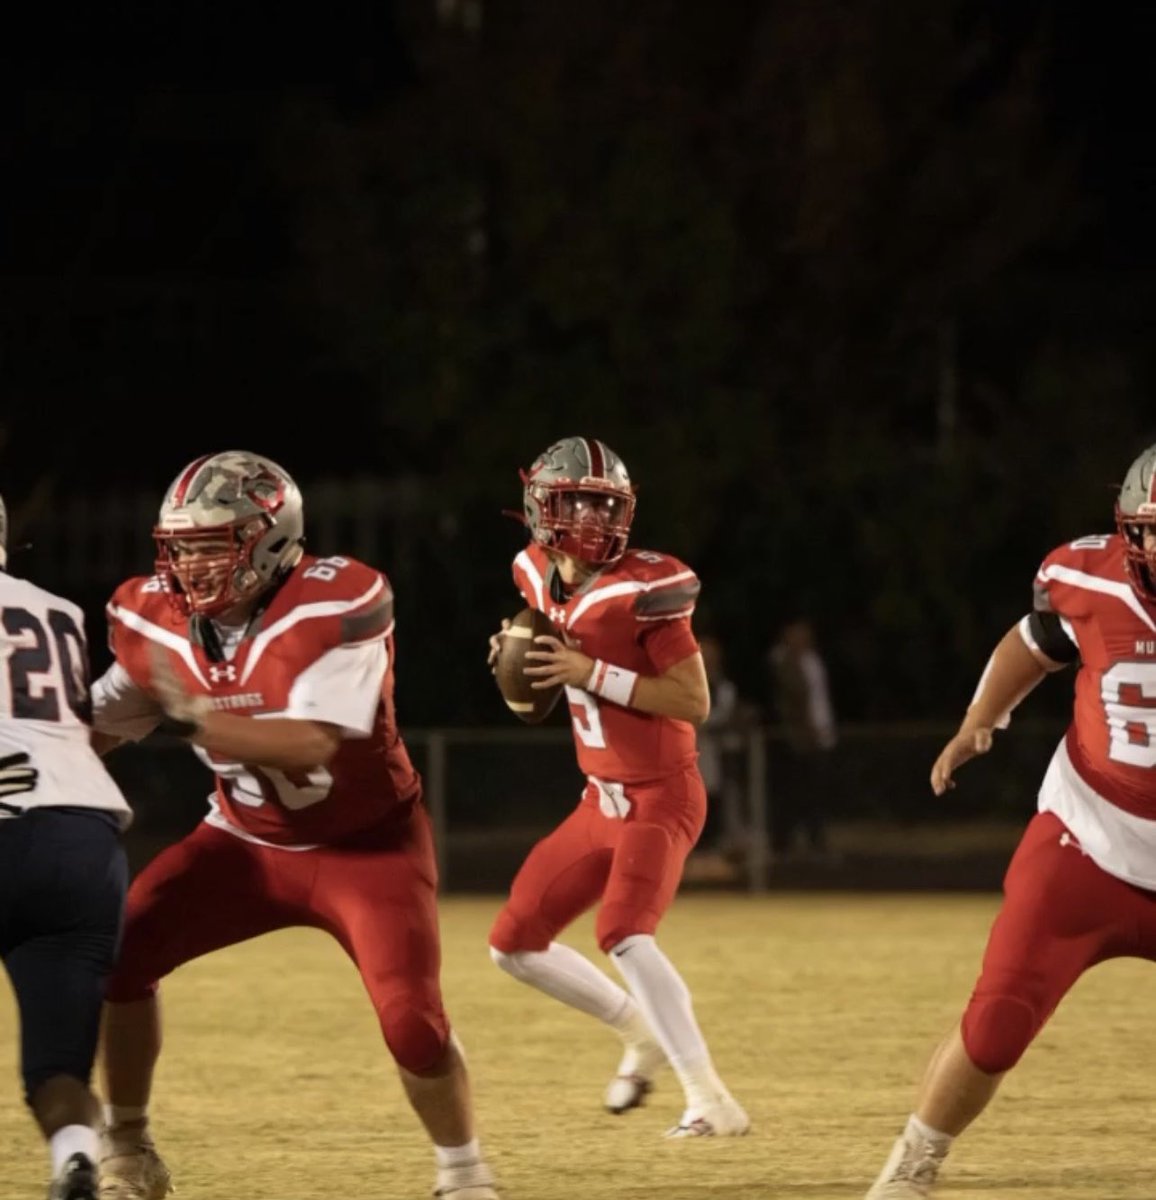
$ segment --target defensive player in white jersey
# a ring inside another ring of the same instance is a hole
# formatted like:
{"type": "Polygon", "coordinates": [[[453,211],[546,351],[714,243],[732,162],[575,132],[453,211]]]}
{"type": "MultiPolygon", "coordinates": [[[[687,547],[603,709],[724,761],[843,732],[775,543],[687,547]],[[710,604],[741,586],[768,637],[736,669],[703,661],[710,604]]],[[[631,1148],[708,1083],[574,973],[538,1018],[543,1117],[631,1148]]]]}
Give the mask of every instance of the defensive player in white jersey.
{"type": "MultiPolygon", "coordinates": [[[[517,979],[605,1023],[621,1035],[626,1050],[604,1099],[605,1108],[619,1114],[643,1104],[658,1068],[669,1062],[684,1091],[685,1108],[667,1137],[739,1136],[748,1132],[749,1118],[719,1077],[696,1019],[688,987],[656,942],[657,927],[677,892],[685,862],[705,820],[706,792],[698,767],[695,728],[709,713],[708,679],[690,621],[701,585],[693,571],[671,556],[627,547],[636,498],[625,465],[615,452],[597,439],[567,437],[547,448],[524,475],[523,512],[531,543],[515,557],[512,576],[526,603],[549,616],[564,638],[544,637],[527,656],[536,688],[565,684],[579,764],[588,781],[576,809],[527,856],[490,934],[491,953],[497,965],[517,979]],[[627,991],[557,937],[580,914],[597,904],[596,937],[628,984],[627,991]]],[[[498,633],[491,640],[491,664],[500,645],[498,633]]]]}
{"type": "Polygon", "coordinates": [[[963,722],[932,767],[931,786],[938,796],[953,786],[956,769],[991,748],[993,731],[1006,725],[1011,710],[1048,674],[1078,660],[1073,718],[1052,759],[1039,791],[1038,813],[1028,825],[1005,877],[1005,900],[990,933],[979,979],[961,1020],[930,1059],[913,1113],[867,1200],[919,1200],[930,1195],[952,1142],[983,1110],[1070,988],[1092,965],[1120,956],[1156,958],[1156,447],[1152,445],[1133,461],[1117,496],[1115,533],[1082,537],[1049,553],[1036,575],[1033,610],[998,643],[963,722]]]}
{"type": "Polygon", "coordinates": [[[116,953],[128,871],[119,835],[131,819],[125,800],[91,746],[89,675],[83,614],[76,605],[7,572],[7,518],[0,499],[0,955],[12,983],[20,1013],[22,1074],[26,1101],[49,1145],[52,1167],[49,1200],[96,1200],[100,1107],[89,1086],[94,1061],[104,987],[116,953]]]}
{"type": "MultiPolygon", "coordinates": [[[[312,926],[329,932],[356,963],[412,1106],[435,1148],[437,1196],[461,1200],[497,1200],[492,1177],[476,1140],[467,1072],[440,997],[435,855],[420,783],[398,731],[393,696],[393,593],[383,574],[353,559],[305,554],[302,498],[294,480],[273,461],[233,450],[197,459],[177,476],[164,498],[154,535],[158,546],[157,574],[124,582],[108,607],[115,661],[94,689],[96,727],[111,737],[139,738],[159,724],[187,740],[217,778],[210,812],[200,827],[151,861],[129,891],[122,952],[107,990],[104,1051],[109,1118],[102,1195],[107,1200],[160,1200],[171,1180],[150,1136],[147,1111],[160,1044],[159,981],[185,962],[216,949],[287,926],[312,926]]],[[[312,1194],[334,1189],[319,1183],[312,1194]]]]}

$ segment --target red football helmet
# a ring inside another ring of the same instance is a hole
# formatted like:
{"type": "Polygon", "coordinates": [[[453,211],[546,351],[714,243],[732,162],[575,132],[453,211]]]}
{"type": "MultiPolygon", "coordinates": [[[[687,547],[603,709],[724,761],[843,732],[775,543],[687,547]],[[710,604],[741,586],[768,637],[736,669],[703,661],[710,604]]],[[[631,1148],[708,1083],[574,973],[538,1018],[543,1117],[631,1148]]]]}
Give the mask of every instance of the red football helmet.
{"type": "Polygon", "coordinates": [[[181,614],[215,616],[265,591],[296,565],[304,550],[303,506],[299,489],[287,472],[267,458],[241,451],[228,451],[196,459],[177,476],[165,495],[153,535],[159,551],[155,570],[173,604],[181,614]]]}
{"type": "Polygon", "coordinates": [[[622,459],[599,440],[570,436],[553,444],[534,461],[528,472],[523,471],[523,515],[534,542],[594,566],[612,565],[624,555],[635,510],[635,494],[622,459]]]}
{"type": "Polygon", "coordinates": [[[1134,589],[1147,600],[1156,601],[1156,549],[1146,549],[1144,543],[1145,530],[1156,530],[1156,444],[1144,450],[1132,463],[1121,487],[1115,509],[1117,527],[1124,541],[1126,564],[1134,589]]]}

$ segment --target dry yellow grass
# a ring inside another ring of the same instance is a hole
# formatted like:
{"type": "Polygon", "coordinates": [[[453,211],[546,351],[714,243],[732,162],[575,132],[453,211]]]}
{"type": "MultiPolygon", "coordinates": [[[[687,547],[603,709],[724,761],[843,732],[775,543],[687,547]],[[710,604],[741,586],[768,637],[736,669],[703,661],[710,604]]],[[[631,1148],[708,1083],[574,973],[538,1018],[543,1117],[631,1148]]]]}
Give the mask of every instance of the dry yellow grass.
{"type": "MultiPolygon", "coordinates": [[[[680,1113],[679,1093],[667,1074],[647,1108],[618,1119],[601,1113],[599,1096],[617,1057],[617,1041],[602,1028],[502,976],[488,961],[486,937],[496,898],[450,898],[443,905],[446,998],[470,1058],[483,1137],[509,1200],[722,1200],[835,1200],[862,1196],[911,1104],[912,1089],[932,1043],[953,1020],[968,992],[997,899],[991,896],[774,896],[689,896],[679,901],[663,928],[663,944],[684,969],[719,1067],[754,1119],[752,1135],[736,1141],[665,1143],[659,1135],[680,1113]]],[[[178,1182],[178,1200],[407,1200],[429,1195],[431,1157],[395,1079],[356,974],[335,945],[313,931],[286,931],[187,965],[165,985],[168,1037],[153,1111],[158,1140],[178,1182]]],[[[1119,962],[1101,967],[1080,984],[984,1117],[956,1149],[937,1200],[985,1196],[1029,1200],[1152,1200],[1156,1082],[1150,1016],[1156,980],[1145,963],[1119,962]]],[[[45,1155],[13,1087],[0,1107],[0,1199],[41,1200],[45,1155]]],[[[8,994],[0,998],[0,1071],[15,1082],[14,1010],[8,994]]],[[[572,930],[571,943],[593,953],[590,921],[572,930]]]]}

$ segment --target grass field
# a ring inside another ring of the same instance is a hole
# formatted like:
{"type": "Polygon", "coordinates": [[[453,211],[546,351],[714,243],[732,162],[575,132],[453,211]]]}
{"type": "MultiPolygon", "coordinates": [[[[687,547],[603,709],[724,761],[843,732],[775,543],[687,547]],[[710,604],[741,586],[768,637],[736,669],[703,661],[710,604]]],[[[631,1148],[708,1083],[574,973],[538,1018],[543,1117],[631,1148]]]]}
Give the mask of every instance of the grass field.
{"type": "MultiPolygon", "coordinates": [[[[832,1200],[862,1196],[910,1107],[913,1088],[933,1043],[955,1019],[973,980],[996,896],[690,895],[677,902],[662,931],[662,944],[683,969],[720,1070],[754,1119],[746,1139],[668,1143],[659,1136],[680,1114],[680,1093],[667,1074],[646,1108],[617,1119],[599,1110],[600,1093],[617,1060],[618,1042],[601,1027],[503,976],[489,962],[485,939],[498,899],[449,897],[443,907],[445,995],[473,1072],[482,1136],[509,1200],[722,1200],[832,1200]]],[[[190,963],[166,983],[167,1038],[154,1105],[154,1128],[183,1200],[385,1200],[428,1196],[432,1181],[431,1155],[404,1101],[358,978],[336,946],[319,933],[295,929],[190,963]]],[[[955,1150],[936,1199],[1151,1200],[1156,1193],[1156,1034],[1151,1025],[1156,978],[1145,963],[1119,962],[1100,967],[1078,986],[983,1118],[955,1150]]],[[[0,1107],[0,1200],[43,1200],[45,1153],[16,1094],[15,1010],[6,991],[0,998],[0,1066],[11,1087],[0,1107]]],[[[593,954],[592,923],[584,920],[567,940],[593,954]]]]}

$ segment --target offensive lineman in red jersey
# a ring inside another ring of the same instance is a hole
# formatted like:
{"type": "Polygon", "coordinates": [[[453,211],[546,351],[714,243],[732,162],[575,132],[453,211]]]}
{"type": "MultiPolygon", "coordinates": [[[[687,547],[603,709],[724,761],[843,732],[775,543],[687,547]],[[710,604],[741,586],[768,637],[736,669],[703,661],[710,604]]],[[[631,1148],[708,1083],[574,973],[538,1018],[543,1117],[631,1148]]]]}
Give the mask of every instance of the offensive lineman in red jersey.
{"type": "MultiPolygon", "coordinates": [[[[491,952],[496,964],[518,979],[612,1026],[625,1042],[625,1053],[603,1103],[618,1114],[642,1104],[657,1069],[668,1060],[686,1092],[686,1109],[668,1137],[741,1135],[750,1122],[716,1073],[685,983],[655,942],[656,926],[675,896],[686,857],[702,831],[707,797],[697,766],[695,727],[710,711],[706,675],[690,620],[701,585],[692,570],[670,556],[626,548],[636,500],[625,466],[615,453],[598,440],[570,437],[551,445],[524,475],[524,516],[532,540],[513,562],[514,579],[528,605],[549,615],[566,639],[538,638],[541,649],[529,652],[536,688],[565,684],[580,765],[588,781],[577,809],[530,852],[491,931],[491,952]],[[553,939],[573,920],[598,903],[597,938],[629,985],[627,993],[581,954],[553,939]]],[[[497,653],[501,632],[491,639],[491,665],[497,653]]]]}
{"type": "Polygon", "coordinates": [[[1117,533],[1081,538],[1048,554],[1036,576],[1033,611],[998,644],[960,728],[935,762],[930,779],[937,796],[952,786],[956,768],[990,749],[994,729],[1005,727],[1011,710],[1048,673],[1078,659],[1073,719],[1041,783],[1037,813],[1026,830],[1005,876],[1005,901],[990,933],[980,976],[961,1022],[936,1051],[926,1072],[915,1109],[867,1200],[912,1200],[929,1196],[951,1143],[982,1111],[1066,993],[1089,967],[1114,957],[1131,956],[1156,960],[1156,597],[1156,448],[1153,444],[1133,462],[1120,489],[1116,509],[1117,533]]]}
{"type": "Polygon", "coordinates": [[[156,576],[129,580],[117,590],[108,609],[115,662],[94,688],[95,726],[111,742],[140,738],[156,726],[185,737],[217,779],[206,822],[155,859],[130,887],[121,959],[108,986],[103,1045],[108,1113],[101,1191],[102,1200],[160,1200],[172,1186],[148,1132],[147,1109],[160,1042],[157,981],[195,957],[275,929],[306,925],[329,931],[357,964],[410,1101],[435,1146],[438,1196],[457,1200],[497,1200],[492,1177],[475,1139],[467,1073],[441,1002],[435,856],[419,779],[397,730],[393,696],[393,596],[382,574],[350,558],[306,556],[301,495],[287,472],[266,458],[234,450],[198,459],[181,472],[166,494],[154,534],[159,550],[156,576]]]}

